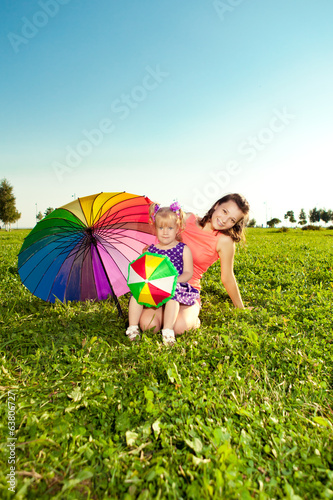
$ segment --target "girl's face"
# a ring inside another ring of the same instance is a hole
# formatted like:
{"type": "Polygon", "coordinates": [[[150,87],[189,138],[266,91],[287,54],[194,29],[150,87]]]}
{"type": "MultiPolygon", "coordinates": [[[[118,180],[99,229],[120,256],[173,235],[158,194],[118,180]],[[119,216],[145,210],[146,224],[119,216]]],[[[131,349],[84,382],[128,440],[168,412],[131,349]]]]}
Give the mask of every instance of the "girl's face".
{"type": "Polygon", "coordinates": [[[244,217],[244,215],[235,202],[231,200],[228,201],[219,205],[215,206],[215,210],[212,215],[211,222],[212,229],[217,230],[226,230],[231,228],[244,217]]]}
{"type": "Polygon", "coordinates": [[[177,233],[178,231],[178,227],[175,221],[169,218],[163,218],[156,216],[156,235],[158,239],[161,244],[166,246],[172,243],[176,240],[177,233]]]}

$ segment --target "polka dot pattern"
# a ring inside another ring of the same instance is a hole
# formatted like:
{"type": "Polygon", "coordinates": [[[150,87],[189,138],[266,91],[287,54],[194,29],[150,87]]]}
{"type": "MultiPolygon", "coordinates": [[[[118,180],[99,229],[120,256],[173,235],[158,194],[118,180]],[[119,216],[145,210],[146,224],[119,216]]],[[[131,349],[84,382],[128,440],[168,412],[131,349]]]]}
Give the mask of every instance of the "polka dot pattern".
{"type": "MultiPolygon", "coordinates": [[[[178,275],[182,274],[183,270],[183,254],[185,243],[179,242],[176,246],[170,249],[165,250],[159,249],[153,244],[149,246],[148,251],[152,253],[156,253],[162,255],[166,255],[168,256],[178,272],[178,275]]],[[[177,283],[175,294],[173,299],[184,305],[193,305],[199,298],[199,291],[193,287],[188,283],[177,283]]]]}

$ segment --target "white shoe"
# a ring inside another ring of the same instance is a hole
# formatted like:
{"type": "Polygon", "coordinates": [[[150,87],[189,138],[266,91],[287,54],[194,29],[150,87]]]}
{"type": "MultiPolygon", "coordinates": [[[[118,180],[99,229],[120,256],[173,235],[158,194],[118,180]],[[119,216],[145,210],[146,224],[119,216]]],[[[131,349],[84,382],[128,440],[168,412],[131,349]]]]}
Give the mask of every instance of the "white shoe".
{"type": "Polygon", "coordinates": [[[128,336],[129,340],[133,341],[137,338],[140,339],[140,334],[139,327],[136,325],[131,325],[133,326],[129,326],[126,331],[126,335],[128,336]]]}
{"type": "Polygon", "coordinates": [[[166,346],[173,346],[176,341],[174,331],[171,329],[162,329],[162,334],[163,344],[166,346]]]}

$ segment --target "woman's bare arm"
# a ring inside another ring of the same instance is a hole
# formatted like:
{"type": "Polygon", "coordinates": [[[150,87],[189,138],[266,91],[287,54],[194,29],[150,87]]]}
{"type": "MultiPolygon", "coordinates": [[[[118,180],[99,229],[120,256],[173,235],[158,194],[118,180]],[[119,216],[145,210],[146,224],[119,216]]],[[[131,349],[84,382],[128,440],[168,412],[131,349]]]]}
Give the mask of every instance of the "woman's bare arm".
{"type": "Polygon", "coordinates": [[[222,234],[218,242],[217,249],[219,256],[221,264],[221,280],[227,292],[235,307],[243,309],[244,307],[237,283],[234,274],[233,270],[233,266],[235,250],[235,244],[229,236],[222,234]]]}

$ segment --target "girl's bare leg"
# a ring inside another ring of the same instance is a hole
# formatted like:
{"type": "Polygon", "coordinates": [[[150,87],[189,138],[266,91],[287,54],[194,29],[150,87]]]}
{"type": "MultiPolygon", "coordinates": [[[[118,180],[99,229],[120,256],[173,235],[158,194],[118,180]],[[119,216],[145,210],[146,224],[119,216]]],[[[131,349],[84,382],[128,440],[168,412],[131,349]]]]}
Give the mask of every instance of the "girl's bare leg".
{"type": "Polygon", "coordinates": [[[194,305],[190,306],[180,304],[179,313],[174,326],[174,331],[176,335],[181,335],[187,330],[199,328],[200,324],[199,315],[200,310],[200,306],[197,301],[194,305]]]}
{"type": "Polygon", "coordinates": [[[129,321],[129,326],[135,325],[139,325],[139,321],[143,310],[143,306],[139,304],[138,303],[133,296],[130,298],[128,315],[129,321]]]}
{"type": "Polygon", "coordinates": [[[142,331],[145,331],[154,328],[154,333],[160,332],[163,320],[163,306],[157,309],[153,308],[144,308],[140,318],[140,327],[142,331]]]}
{"type": "Polygon", "coordinates": [[[163,329],[169,329],[173,330],[179,311],[180,304],[175,300],[170,300],[165,304],[164,308],[163,325],[163,329]]]}
{"type": "MultiPolygon", "coordinates": [[[[190,306],[180,304],[178,315],[173,329],[176,335],[180,335],[189,330],[199,328],[200,324],[199,318],[200,306],[197,301],[194,305],[190,306]]],[[[163,318],[164,306],[157,309],[151,308],[144,308],[140,318],[140,327],[142,331],[154,328],[154,333],[158,333],[161,329],[163,322],[163,318]]]]}

